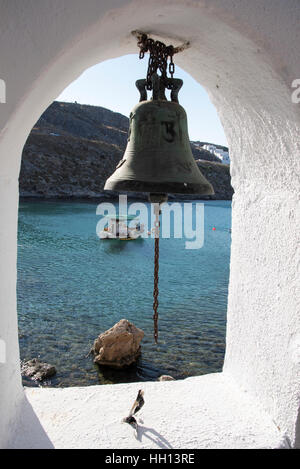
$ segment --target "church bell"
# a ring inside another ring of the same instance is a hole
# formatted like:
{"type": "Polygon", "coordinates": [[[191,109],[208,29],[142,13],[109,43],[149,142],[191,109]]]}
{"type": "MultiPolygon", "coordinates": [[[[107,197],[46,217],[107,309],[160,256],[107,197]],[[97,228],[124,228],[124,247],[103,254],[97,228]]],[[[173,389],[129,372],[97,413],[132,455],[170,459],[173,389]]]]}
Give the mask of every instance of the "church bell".
{"type": "Polygon", "coordinates": [[[118,164],[114,173],[106,182],[104,190],[135,192],[188,194],[211,195],[215,191],[199,170],[192,153],[188,134],[187,117],[185,110],[178,102],[178,92],[183,83],[181,79],[169,78],[163,80],[156,72],[151,76],[153,95],[152,100],[147,100],[147,80],[139,80],[135,83],[141,94],[140,102],[133,109],[130,115],[130,126],[127,146],[123,158],[118,164]],[[165,91],[166,85],[171,91],[171,101],[166,100],[165,91]]]}
{"type": "Polygon", "coordinates": [[[154,205],[155,221],[154,236],[155,240],[154,257],[153,319],[154,323],[154,340],[158,343],[158,295],[159,267],[160,207],[168,200],[168,194],[188,194],[209,195],[214,194],[213,188],[201,173],[194,159],[191,149],[188,133],[186,112],[178,101],[178,93],[184,81],[173,77],[174,71],[173,54],[182,51],[182,47],[175,48],[149,38],[147,34],[136,31],[132,33],[137,36],[139,40],[140,53],[139,58],[143,58],[146,51],[150,54],[148,65],[147,78],[136,81],[136,85],[140,93],[140,101],[133,109],[130,115],[130,123],[127,147],[122,159],[118,164],[115,171],[106,182],[104,189],[122,192],[144,192],[149,193],[149,200],[154,205]],[[170,90],[170,102],[165,95],[165,89],[170,90]],[[169,70],[170,77],[167,76],[167,67],[168,57],[170,57],[169,70]],[[152,99],[148,100],[147,90],[152,91],[152,99]],[[161,74],[157,74],[158,69],[161,74]]]}

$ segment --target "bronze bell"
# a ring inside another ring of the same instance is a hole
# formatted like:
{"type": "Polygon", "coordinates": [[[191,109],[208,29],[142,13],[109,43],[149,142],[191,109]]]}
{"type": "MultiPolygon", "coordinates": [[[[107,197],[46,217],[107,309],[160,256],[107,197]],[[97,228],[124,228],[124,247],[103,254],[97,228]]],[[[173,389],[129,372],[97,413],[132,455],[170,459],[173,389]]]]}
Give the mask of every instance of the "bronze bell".
{"type": "Polygon", "coordinates": [[[137,80],[136,85],[141,94],[140,102],[134,107],[130,115],[130,126],[127,146],[123,158],[118,164],[114,173],[107,179],[104,190],[135,192],[164,193],[196,194],[207,195],[214,194],[213,188],[200,171],[192,154],[188,135],[186,111],[178,102],[178,92],[183,83],[181,79],[167,78],[167,84],[171,92],[171,101],[167,101],[165,94],[166,80],[162,81],[158,75],[154,74],[152,78],[153,90],[153,99],[147,101],[146,80],[137,80]]]}

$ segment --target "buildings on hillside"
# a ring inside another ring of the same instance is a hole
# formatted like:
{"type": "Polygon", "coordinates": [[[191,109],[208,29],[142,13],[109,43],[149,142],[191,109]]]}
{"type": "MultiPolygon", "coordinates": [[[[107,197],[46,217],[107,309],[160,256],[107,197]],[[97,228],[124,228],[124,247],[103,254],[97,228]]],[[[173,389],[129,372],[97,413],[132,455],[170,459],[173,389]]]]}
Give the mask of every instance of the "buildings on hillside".
{"type": "Polygon", "coordinates": [[[204,149],[215,155],[223,164],[230,164],[230,161],[229,152],[220,148],[219,149],[216,145],[210,144],[206,144],[201,147],[204,149]]]}

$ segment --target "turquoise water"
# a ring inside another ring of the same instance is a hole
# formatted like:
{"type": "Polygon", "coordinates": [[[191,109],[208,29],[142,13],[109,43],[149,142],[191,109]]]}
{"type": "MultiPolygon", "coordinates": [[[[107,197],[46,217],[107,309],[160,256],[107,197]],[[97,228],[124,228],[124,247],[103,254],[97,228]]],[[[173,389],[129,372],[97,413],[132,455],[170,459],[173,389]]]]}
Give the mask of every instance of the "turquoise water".
{"type": "MultiPolygon", "coordinates": [[[[152,312],[153,294],[153,266],[154,240],[150,238],[128,242],[118,241],[100,241],[96,234],[96,225],[100,218],[96,213],[97,204],[92,202],[20,202],[18,246],[18,314],[21,360],[37,357],[56,366],[58,374],[44,385],[59,386],[74,386],[148,380],[155,380],[162,374],[170,374],[177,378],[221,371],[224,355],[227,299],[230,251],[231,203],[227,201],[201,201],[204,205],[205,238],[202,249],[185,250],[185,239],[160,239],[159,301],[159,345],[154,345],[152,312]],[[145,336],[142,342],[142,354],[137,364],[124,371],[110,371],[94,364],[91,356],[86,357],[95,337],[124,317],[145,331],[145,336]]],[[[23,379],[26,385],[34,384],[23,379]]]]}

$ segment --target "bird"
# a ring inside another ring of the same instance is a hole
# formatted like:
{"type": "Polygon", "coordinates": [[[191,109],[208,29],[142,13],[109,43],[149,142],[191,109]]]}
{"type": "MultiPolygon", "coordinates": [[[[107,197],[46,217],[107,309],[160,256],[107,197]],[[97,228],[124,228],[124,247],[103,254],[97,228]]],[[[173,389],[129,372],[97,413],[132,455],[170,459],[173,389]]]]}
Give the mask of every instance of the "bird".
{"type": "Polygon", "coordinates": [[[144,399],[144,391],[139,389],[137,397],[130,411],[130,414],[128,415],[133,415],[137,413],[143,406],[145,402],[144,399]]]}
{"type": "Polygon", "coordinates": [[[143,406],[145,402],[144,399],[144,392],[143,390],[139,390],[137,396],[137,397],[133,404],[129,413],[128,417],[124,418],[124,422],[125,422],[131,425],[135,428],[137,428],[137,422],[134,416],[143,406]]]}

